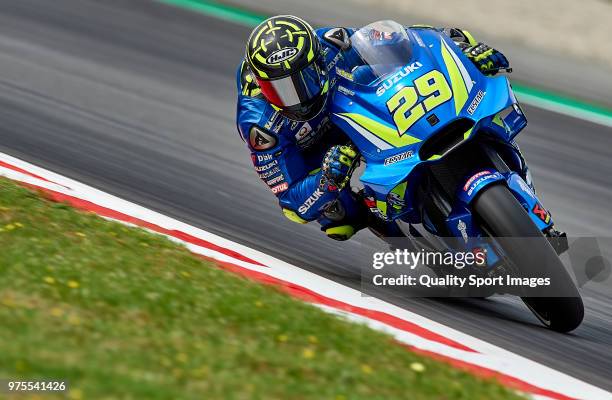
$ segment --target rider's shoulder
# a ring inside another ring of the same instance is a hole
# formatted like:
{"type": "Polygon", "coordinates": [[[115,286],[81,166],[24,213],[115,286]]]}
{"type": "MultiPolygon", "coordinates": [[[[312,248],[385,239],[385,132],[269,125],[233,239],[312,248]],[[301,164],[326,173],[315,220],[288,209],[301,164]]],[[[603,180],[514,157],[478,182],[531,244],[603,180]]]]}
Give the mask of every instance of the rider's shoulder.
{"type": "MultiPolygon", "coordinates": [[[[252,99],[243,97],[239,104],[239,108],[237,121],[238,129],[243,139],[251,144],[252,150],[263,151],[263,147],[255,145],[253,134],[257,132],[257,138],[260,134],[260,132],[264,132],[269,136],[276,138],[283,134],[282,130],[284,123],[284,119],[277,110],[275,110],[270,104],[265,101],[252,101],[252,99]]],[[[273,141],[276,145],[277,140],[273,141]]]]}

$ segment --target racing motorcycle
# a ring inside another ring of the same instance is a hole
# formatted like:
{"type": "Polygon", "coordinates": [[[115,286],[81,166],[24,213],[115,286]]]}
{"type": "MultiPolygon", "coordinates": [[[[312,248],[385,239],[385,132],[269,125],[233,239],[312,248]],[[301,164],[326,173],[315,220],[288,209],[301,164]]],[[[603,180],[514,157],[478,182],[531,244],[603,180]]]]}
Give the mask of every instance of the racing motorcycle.
{"type": "Polygon", "coordinates": [[[459,241],[466,248],[486,248],[487,264],[483,273],[490,276],[509,271],[524,275],[529,273],[525,268],[545,263],[548,271],[554,273],[556,287],[564,293],[547,297],[522,295],[523,301],[545,326],[556,331],[567,332],[576,328],[584,317],[584,307],[576,286],[559,258],[559,254],[567,249],[567,239],[554,228],[552,217],[538,199],[527,167],[513,139],[528,123],[506,76],[488,77],[478,70],[451,39],[437,30],[425,27],[406,29],[394,21],[378,21],[354,32],[335,65],[336,79],[333,83],[332,122],[343,130],[360,153],[366,166],[360,180],[364,187],[365,202],[373,213],[384,220],[396,222],[418,246],[431,249],[456,248],[459,241]],[[508,238],[527,238],[529,244],[519,245],[508,238]]]}

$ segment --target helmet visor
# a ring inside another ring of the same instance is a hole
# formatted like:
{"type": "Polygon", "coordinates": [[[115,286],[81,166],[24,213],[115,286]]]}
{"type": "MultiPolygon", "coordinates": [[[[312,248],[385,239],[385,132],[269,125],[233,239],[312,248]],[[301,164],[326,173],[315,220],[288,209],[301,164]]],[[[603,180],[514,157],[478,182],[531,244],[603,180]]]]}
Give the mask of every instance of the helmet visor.
{"type": "Polygon", "coordinates": [[[312,99],[319,95],[322,89],[325,77],[321,73],[318,63],[313,62],[299,71],[288,76],[274,80],[270,80],[256,79],[263,94],[268,101],[279,108],[286,108],[311,102],[312,99]]]}

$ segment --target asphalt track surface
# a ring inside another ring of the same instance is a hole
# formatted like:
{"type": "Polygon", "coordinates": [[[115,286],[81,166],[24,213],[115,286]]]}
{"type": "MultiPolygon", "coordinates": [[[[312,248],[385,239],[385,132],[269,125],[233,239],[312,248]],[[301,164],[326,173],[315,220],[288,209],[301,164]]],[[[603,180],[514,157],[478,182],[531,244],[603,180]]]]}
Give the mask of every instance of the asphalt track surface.
{"type": "MultiPolygon", "coordinates": [[[[234,75],[249,29],[145,0],[8,0],[0,2],[0,150],[275,256],[351,286],[358,286],[359,266],[368,264],[371,249],[379,242],[368,233],[361,233],[347,244],[327,240],[314,224],[299,226],[287,221],[276,206],[274,197],[255,175],[246,149],[234,127],[235,101],[234,75]]],[[[612,391],[612,297],[608,292],[583,290],[587,309],[584,324],[569,336],[546,331],[520,302],[513,299],[481,300],[387,299],[395,304],[612,391]]],[[[612,162],[610,155],[612,129],[525,106],[530,124],[518,140],[531,166],[543,203],[552,210],[558,226],[574,235],[611,236],[612,162]]]]}

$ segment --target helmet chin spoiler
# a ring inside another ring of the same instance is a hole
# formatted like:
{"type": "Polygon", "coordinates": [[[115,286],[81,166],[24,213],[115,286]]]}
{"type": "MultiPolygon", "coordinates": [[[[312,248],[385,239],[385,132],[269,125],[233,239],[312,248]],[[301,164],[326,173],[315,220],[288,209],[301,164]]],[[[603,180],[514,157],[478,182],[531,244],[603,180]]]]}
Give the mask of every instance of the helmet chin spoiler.
{"type": "Polygon", "coordinates": [[[327,93],[322,93],[315,97],[309,102],[305,104],[300,104],[290,107],[279,107],[279,112],[284,116],[292,120],[297,121],[307,121],[317,116],[325,106],[327,98],[327,93]]]}

